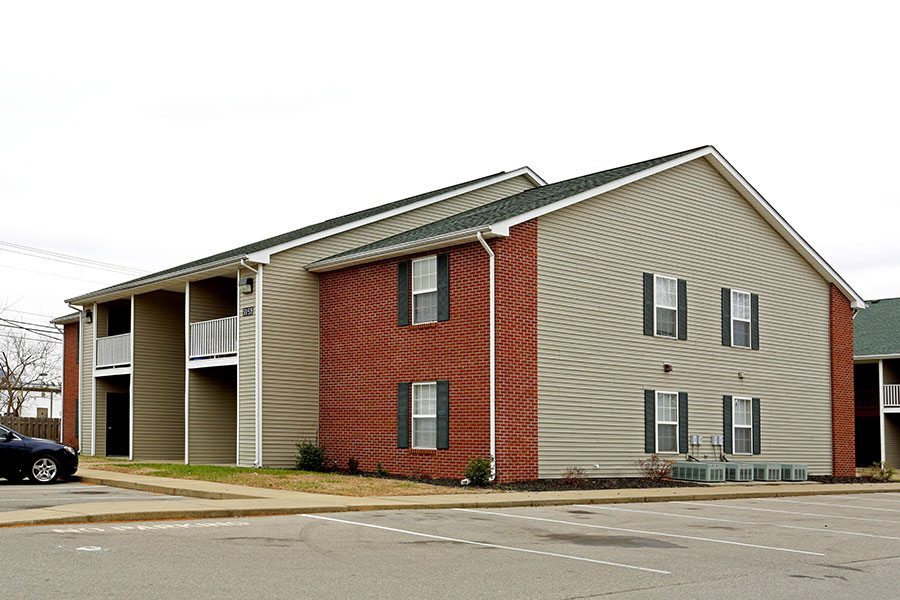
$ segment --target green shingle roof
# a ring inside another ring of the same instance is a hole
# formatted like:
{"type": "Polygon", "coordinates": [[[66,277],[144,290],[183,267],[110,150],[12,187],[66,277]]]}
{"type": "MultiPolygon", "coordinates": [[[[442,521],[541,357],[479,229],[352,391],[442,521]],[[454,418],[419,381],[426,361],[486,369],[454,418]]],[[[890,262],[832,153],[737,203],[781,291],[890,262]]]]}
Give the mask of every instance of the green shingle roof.
{"type": "Polygon", "coordinates": [[[164,279],[184,271],[187,272],[207,266],[211,267],[239,260],[249,254],[347,224],[412,204],[505,174],[504,171],[493,174],[367,209],[334,218],[210,256],[153,273],[80,296],[66,301],[72,303],[92,297],[108,294],[164,279]]]}
{"type": "Polygon", "coordinates": [[[411,230],[313,262],[310,266],[341,260],[379,250],[444,236],[488,226],[517,216],[615,181],[699,150],[703,146],[681,152],[566,180],[522,192],[411,230]]]}
{"type": "Polygon", "coordinates": [[[868,308],[858,312],[854,320],[854,355],[862,356],[900,354],[900,298],[885,299],[868,301],[868,308]]]}

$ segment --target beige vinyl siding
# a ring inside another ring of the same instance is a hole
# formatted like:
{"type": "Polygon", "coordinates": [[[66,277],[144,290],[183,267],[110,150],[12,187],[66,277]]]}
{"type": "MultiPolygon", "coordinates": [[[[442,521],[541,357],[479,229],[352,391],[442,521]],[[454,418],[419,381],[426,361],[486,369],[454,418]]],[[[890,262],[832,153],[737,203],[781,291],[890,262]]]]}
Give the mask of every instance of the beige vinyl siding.
{"type": "Polygon", "coordinates": [[[232,316],[236,315],[236,278],[215,277],[190,283],[190,322],[193,323],[232,316]]]}
{"type": "Polygon", "coordinates": [[[232,366],[192,369],[189,373],[190,398],[189,405],[189,463],[194,464],[234,464],[236,460],[236,367],[232,366]]]}
{"type": "MultiPolygon", "coordinates": [[[[93,434],[92,423],[92,413],[94,393],[94,324],[85,322],[82,315],[81,328],[81,349],[82,353],[80,365],[80,392],[81,428],[79,432],[79,448],[81,453],[87,455],[91,454],[91,443],[93,434]]],[[[93,307],[86,307],[92,310],[97,314],[93,307]]]]}
{"type": "Polygon", "coordinates": [[[700,458],[713,458],[707,436],[723,433],[722,395],[761,397],[761,460],[808,463],[813,475],[831,472],[831,423],[828,285],[703,158],[539,218],[538,233],[539,476],[558,477],[569,466],[583,467],[590,475],[637,476],[634,461],[644,455],[643,389],[689,392],[689,434],[705,436],[700,458]],[[688,280],[688,341],[654,338],[642,335],[642,275],[646,271],[688,280]],[[721,343],[721,291],[723,287],[740,289],[760,295],[760,351],[724,347],[721,343]],[[664,362],[673,365],[672,373],[663,373],[664,362]]]}
{"type": "Polygon", "coordinates": [[[303,267],[310,262],[393,235],[534,187],[528,178],[518,177],[497,184],[292,249],[272,256],[271,264],[265,266],[263,326],[263,463],[267,466],[290,466],[294,462],[296,442],[300,440],[316,440],[318,424],[318,280],[316,275],[306,272],[303,267]]]}
{"type": "Polygon", "coordinates": [[[184,312],[185,298],[183,293],[160,291],[134,296],[133,365],[133,410],[134,430],[133,459],[138,460],[184,460],[184,395],[185,391],[184,312]]]}
{"type": "MultiPolygon", "coordinates": [[[[256,315],[242,316],[241,309],[255,307],[259,290],[259,285],[255,285],[253,294],[240,294],[239,299],[240,306],[238,311],[239,329],[238,402],[239,465],[251,466],[255,460],[255,372],[256,366],[255,345],[256,315]]],[[[258,278],[255,274],[245,269],[239,273],[238,277],[249,277],[258,278]]]]}
{"type": "Polygon", "coordinates": [[[886,413],[884,416],[885,462],[895,468],[900,466],[900,414],[894,413],[886,413]]]}

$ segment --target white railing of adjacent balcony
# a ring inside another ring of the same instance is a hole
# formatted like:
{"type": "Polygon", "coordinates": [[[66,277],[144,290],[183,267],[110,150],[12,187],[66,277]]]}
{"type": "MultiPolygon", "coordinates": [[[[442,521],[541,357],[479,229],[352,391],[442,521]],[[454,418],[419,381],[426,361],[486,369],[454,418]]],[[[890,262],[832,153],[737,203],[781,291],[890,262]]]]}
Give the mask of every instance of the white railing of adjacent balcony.
{"type": "Polygon", "coordinates": [[[883,386],[883,400],[885,408],[900,408],[900,384],[889,384],[883,386]]]}
{"type": "Polygon", "coordinates": [[[131,365],[131,333],[99,338],[96,341],[96,368],[123,366],[131,365]]]}
{"type": "Polygon", "coordinates": [[[197,359],[219,357],[237,354],[237,326],[238,320],[236,316],[222,318],[190,324],[190,359],[197,359]]]}

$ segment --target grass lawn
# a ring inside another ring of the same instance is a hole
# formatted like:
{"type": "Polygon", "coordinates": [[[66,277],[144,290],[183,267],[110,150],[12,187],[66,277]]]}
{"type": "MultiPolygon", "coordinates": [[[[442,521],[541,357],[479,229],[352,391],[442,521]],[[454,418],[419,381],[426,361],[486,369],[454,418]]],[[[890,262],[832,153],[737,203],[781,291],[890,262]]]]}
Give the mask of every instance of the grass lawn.
{"type": "Polygon", "coordinates": [[[374,496],[428,495],[462,493],[483,493],[491,490],[458,486],[446,486],[386,477],[378,477],[337,473],[323,473],[283,469],[259,469],[225,466],[190,465],[170,463],[139,463],[119,462],[91,457],[82,457],[81,462],[85,467],[89,468],[154,476],[207,481],[263,488],[361,497],[374,496]]]}

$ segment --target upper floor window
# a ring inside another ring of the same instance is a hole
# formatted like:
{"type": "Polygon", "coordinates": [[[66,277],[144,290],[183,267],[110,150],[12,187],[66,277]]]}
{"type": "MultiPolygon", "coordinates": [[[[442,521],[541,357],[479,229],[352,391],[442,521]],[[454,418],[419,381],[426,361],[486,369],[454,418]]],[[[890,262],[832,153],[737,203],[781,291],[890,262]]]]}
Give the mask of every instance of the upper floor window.
{"type": "Polygon", "coordinates": [[[433,322],[438,321],[438,290],[437,259],[436,255],[412,261],[412,304],[413,324],[433,322]]]}
{"type": "Polygon", "coordinates": [[[732,346],[751,348],[751,294],[736,290],[732,290],[731,306],[732,346]]]}
{"type": "Polygon", "coordinates": [[[654,275],[655,336],[677,338],[678,320],[678,284],[677,279],[659,275],[654,275]]]}

